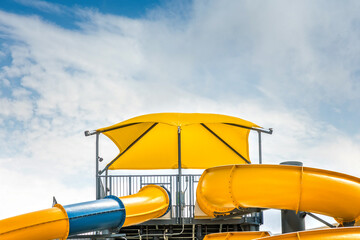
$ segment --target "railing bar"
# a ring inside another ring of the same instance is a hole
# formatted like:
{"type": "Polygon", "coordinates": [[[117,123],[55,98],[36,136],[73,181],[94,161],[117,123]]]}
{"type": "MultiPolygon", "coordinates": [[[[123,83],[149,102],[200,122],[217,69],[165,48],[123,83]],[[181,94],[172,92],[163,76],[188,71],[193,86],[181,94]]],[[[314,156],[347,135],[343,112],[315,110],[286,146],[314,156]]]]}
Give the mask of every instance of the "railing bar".
{"type": "Polygon", "coordinates": [[[110,178],[109,181],[109,191],[110,189],[109,194],[112,195],[112,183],[113,179],[112,176],[107,176],[110,178]]]}
{"type": "MultiPolygon", "coordinates": [[[[145,177],[155,177],[160,176],[158,177],[165,176],[177,176],[175,175],[112,175],[110,176],[117,177],[142,177],[140,176],[145,177]]],[[[199,177],[202,175],[196,174],[185,174],[181,176],[194,176],[199,177]]],[[[106,177],[104,176],[99,176],[102,177],[106,177]]]]}
{"type": "Polygon", "coordinates": [[[191,204],[190,209],[190,217],[193,217],[192,207],[193,203],[193,177],[191,176],[189,181],[190,195],[190,206],[191,204]]]}
{"type": "MultiPolygon", "coordinates": [[[[172,179],[170,176],[170,196],[172,193],[172,179]]],[[[170,217],[173,218],[173,210],[171,205],[170,217]]],[[[171,197],[172,199],[172,196],[171,197]]]]}
{"type": "Polygon", "coordinates": [[[118,178],[114,178],[116,179],[114,183],[115,183],[114,186],[116,194],[116,196],[119,196],[120,191],[119,186],[119,180],[121,179],[118,178]]]}
{"type": "Polygon", "coordinates": [[[119,178],[115,178],[114,185],[115,190],[116,194],[116,196],[120,196],[120,195],[119,192],[120,194],[119,190],[120,192],[119,187],[119,178]]]}
{"type": "Polygon", "coordinates": [[[152,184],[161,185],[168,185],[171,183],[165,183],[158,181],[160,182],[153,182],[143,183],[143,185],[148,185],[152,184]]]}

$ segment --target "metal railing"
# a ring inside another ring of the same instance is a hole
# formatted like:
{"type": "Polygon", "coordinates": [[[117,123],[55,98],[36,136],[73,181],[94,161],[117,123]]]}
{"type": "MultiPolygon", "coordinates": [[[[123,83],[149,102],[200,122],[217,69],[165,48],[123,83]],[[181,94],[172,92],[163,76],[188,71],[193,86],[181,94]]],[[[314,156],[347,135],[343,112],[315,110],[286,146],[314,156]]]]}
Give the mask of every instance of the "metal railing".
{"type": "Polygon", "coordinates": [[[180,177],[177,175],[105,175],[99,176],[100,182],[99,186],[102,197],[113,195],[120,197],[130,195],[138,192],[143,187],[147,185],[153,184],[165,187],[169,192],[171,196],[171,206],[170,217],[173,219],[180,218],[194,218],[195,202],[196,190],[200,175],[187,174],[180,177]],[[178,190],[178,181],[179,177],[181,181],[181,191],[178,190]]]}

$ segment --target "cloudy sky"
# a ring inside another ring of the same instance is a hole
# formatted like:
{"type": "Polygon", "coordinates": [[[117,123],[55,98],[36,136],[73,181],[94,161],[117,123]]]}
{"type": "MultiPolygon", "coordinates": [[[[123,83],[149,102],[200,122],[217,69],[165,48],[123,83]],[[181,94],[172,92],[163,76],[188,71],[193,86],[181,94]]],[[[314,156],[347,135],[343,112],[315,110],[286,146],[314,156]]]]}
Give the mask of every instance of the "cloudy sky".
{"type": "MultiPolygon", "coordinates": [[[[141,0],[76,1],[2,0],[0,7],[0,219],[18,214],[50,207],[54,195],[62,205],[94,199],[94,151],[95,137],[84,138],[83,131],[107,126],[137,115],[156,112],[195,112],[218,113],[240,117],[267,128],[274,127],[274,134],[263,138],[263,162],[275,164],[289,160],[301,161],[307,166],[322,168],[360,176],[360,1],[288,1],[284,0],[264,1],[226,0],[222,1],[202,0],[187,1],[141,0]]],[[[278,232],[280,222],[277,212],[268,213],[263,229],[278,232]]],[[[106,145],[102,154],[110,160],[117,151],[106,145]]],[[[252,150],[252,161],[257,162],[256,150],[252,150]]],[[[252,144],[256,146],[255,138],[251,137],[252,144]]]]}

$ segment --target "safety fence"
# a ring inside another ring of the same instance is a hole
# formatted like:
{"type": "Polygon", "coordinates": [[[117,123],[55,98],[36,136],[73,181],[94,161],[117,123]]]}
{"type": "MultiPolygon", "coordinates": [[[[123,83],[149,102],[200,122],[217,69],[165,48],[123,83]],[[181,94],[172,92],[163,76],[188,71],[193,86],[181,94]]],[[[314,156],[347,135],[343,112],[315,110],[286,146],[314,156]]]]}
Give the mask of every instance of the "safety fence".
{"type": "Polygon", "coordinates": [[[165,187],[170,192],[172,203],[170,214],[171,219],[182,217],[180,218],[193,218],[194,216],[196,192],[197,185],[201,175],[187,174],[180,177],[177,175],[117,175],[99,176],[100,180],[100,191],[102,196],[114,195],[120,197],[130,195],[138,192],[143,187],[147,185],[153,184],[165,187]],[[179,186],[182,191],[179,191],[179,186]],[[179,178],[181,182],[179,183],[179,178]]]}

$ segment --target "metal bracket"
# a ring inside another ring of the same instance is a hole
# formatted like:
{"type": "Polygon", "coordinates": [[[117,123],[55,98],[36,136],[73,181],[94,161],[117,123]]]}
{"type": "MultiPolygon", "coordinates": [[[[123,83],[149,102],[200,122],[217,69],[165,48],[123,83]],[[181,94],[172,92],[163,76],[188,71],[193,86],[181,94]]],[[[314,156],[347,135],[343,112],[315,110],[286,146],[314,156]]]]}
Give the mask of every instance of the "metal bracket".
{"type": "MultiPolygon", "coordinates": [[[[312,213],[308,212],[306,212],[306,216],[307,215],[317,220],[322,223],[331,228],[335,228],[337,227],[333,225],[317,216],[312,213]]],[[[353,226],[352,224],[351,226],[353,226]]]]}
{"type": "Polygon", "coordinates": [[[87,130],[83,132],[85,133],[84,134],[86,137],[89,136],[96,134],[97,131],[95,130],[90,130],[92,131],[87,130]]]}
{"type": "Polygon", "coordinates": [[[52,207],[53,207],[57,204],[58,204],[57,200],[56,200],[55,196],[53,196],[53,200],[52,207]]]}

